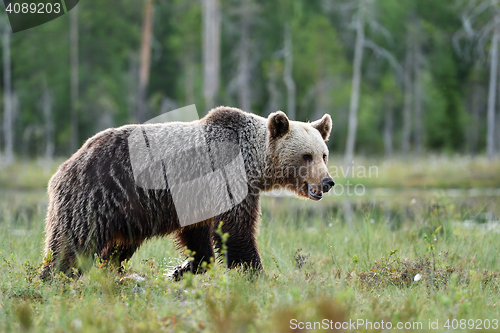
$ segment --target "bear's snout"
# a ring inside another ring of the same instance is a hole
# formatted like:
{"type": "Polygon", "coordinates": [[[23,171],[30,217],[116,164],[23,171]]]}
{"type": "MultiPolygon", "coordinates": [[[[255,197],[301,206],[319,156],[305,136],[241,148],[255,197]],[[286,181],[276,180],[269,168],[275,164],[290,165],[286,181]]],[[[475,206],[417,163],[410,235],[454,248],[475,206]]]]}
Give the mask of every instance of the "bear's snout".
{"type": "Polygon", "coordinates": [[[331,178],[326,178],[322,180],[322,189],[325,193],[329,191],[335,184],[334,180],[331,178]]]}

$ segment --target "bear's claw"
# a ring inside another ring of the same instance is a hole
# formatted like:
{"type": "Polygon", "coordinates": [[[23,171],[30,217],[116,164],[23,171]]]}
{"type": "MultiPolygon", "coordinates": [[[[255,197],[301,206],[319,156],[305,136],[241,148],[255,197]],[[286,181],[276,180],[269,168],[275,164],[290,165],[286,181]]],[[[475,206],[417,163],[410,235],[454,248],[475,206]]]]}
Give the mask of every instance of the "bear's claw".
{"type": "Polygon", "coordinates": [[[180,281],[185,272],[191,272],[191,263],[188,259],[181,264],[181,265],[174,267],[174,269],[168,275],[169,278],[175,281],[180,281]]]}

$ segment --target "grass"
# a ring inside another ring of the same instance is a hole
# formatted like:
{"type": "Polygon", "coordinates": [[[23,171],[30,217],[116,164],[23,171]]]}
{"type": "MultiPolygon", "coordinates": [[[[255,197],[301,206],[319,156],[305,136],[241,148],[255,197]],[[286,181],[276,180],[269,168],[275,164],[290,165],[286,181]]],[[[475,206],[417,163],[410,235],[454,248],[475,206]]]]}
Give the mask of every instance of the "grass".
{"type": "Polygon", "coordinates": [[[48,181],[57,168],[64,160],[62,159],[58,159],[48,163],[45,160],[39,159],[37,160],[21,161],[17,161],[11,165],[7,166],[0,164],[0,189],[23,190],[29,190],[46,189],[48,181]]]}
{"type": "MultiPolygon", "coordinates": [[[[254,276],[237,270],[226,271],[218,262],[204,275],[194,276],[188,275],[180,282],[172,282],[167,275],[184,257],[177,252],[170,237],[147,241],[127,264],[123,275],[98,263],[80,279],[73,280],[62,275],[50,283],[42,283],[36,277],[43,244],[44,217],[47,201],[45,186],[57,163],[45,170],[42,162],[20,163],[0,170],[0,328],[0,332],[293,332],[291,328],[300,323],[333,323],[366,321],[356,329],[348,324],[346,331],[377,331],[382,321],[396,327],[400,321],[412,330],[428,330],[431,323],[433,331],[468,330],[472,328],[495,328],[495,320],[500,320],[500,260],[499,226],[497,221],[500,214],[500,162],[479,158],[430,156],[422,159],[393,159],[386,161],[359,158],[355,166],[378,166],[378,177],[336,177],[337,185],[362,184],[368,189],[364,195],[328,195],[319,203],[289,198],[263,197],[261,226],[258,241],[266,273],[254,276]],[[353,216],[345,217],[348,206],[353,216]]],[[[320,331],[317,325],[308,331],[320,331]]]]}
{"type": "MultiPolygon", "coordinates": [[[[133,256],[124,275],[96,263],[90,271],[77,281],[60,275],[51,283],[42,283],[36,279],[36,271],[41,258],[45,197],[41,194],[20,193],[2,201],[0,223],[0,332],[291,332],[291,325],[301,322],[321,322],[325,319],[340,323],[359,320],[396,325],[399,321],[415,328],[429,329],[429,323],[438,321],[439,331],[446,331],[444,324],[461,326],[460,320],[475,320],[461,325],[468,331],[468,324],[481,325],[478,320],[499,319],[500,273],[498,232],[489,232],[479,227],[469,228],[461,221],[487,209],[498,216],[500,201],[498,197],[477,198],[467,205],[446,197],[418,200],[416,204],[408,204],[390,208],[389,215],[384,200],[361,198],[353,202],[354,210],[353,224],[346,224],[338,204],[339,198],[329,197],[320,203],[301,201],[291,198],[264,197],[259,243],[266,274],[251,276],[236,270],[227,271],[218,263],[205,275],[187,276],[180,282],[171,282],[166,275],[182,258],[168,237],[149,241],[133,256]],[[29,197],[28,204],[20,198],[29,197]],[[422,278],[415,282],[418,273],[422,278]]],[[[370,326],[361,325],[356,331],[370,331],[370,326]]]]}

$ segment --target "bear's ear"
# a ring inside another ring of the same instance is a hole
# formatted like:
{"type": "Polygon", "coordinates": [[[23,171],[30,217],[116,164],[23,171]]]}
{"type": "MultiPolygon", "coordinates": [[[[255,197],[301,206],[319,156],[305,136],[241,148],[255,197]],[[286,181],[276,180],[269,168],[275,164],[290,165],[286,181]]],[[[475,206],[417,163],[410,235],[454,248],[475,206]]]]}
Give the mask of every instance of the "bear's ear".
{"type": "Polygon", "coordinates": [[[268,129],[270,133],[270,137],[273,138],[277,138],[282,136],[289,132],[289,120],[285,113],[281,111],[276,111],[278,112],[271,113],[268,118],[268,129]]]}
{"type": "Polygon", "coordinates": [[[319,131],[324,141],[327,141],[329,137],[332,127],[332,122],[331,117],[329,114],[325,114],[322,118],[316,121],[311,123],[312,126],[319,131]]]}

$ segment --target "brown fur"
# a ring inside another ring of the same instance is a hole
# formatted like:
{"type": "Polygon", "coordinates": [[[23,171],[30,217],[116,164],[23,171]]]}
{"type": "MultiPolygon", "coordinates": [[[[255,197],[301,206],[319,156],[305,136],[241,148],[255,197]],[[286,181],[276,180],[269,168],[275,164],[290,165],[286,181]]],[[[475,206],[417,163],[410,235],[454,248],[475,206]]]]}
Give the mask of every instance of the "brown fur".
{"type": "Polygon", "coordinates": [[[139,126],[157,126],[161,130],[170,130],[177,126],[186,126],[182,123],[172,123],[157,125],[130,125],[103,131],[91,138],[69,159],[63,164],[50,180],[48,189],[49,201],[46,223],[45,258],[52,254],[52,261],[43,264],[41,277],[48,277],[52,271],[71,273],[72,268],[82,269],[78,260],[96,254],[103,260],[110,260],[116,264],[130,258],[146,239],[175,232],[179,247],[185,247],[194,252],[194,261],[186,269],[196,272],[200,264],[214,257],[213,240],[217,249],[221,247],[220,239],[214,236],[214,229],[220,221],[224,222],[223,231],[230,234],[227,244],[228,267],[233,267],[240,264],[257,269],[262,268],[255,237],[260,213],[259,192],[287,186],[301,197],[308,197],[306,184],[321,190],[321,180],[329,176],[322,155],[329,154],[323,141],[327,139],[331,128],[331,119],[327,115],[315,123],[290,122],[283,112],[274,113],[267,119],[232,108],[219,107],[200,120],[189,124],[203,127],[207,143],[214,144],[221,141],[229,141],[238,144],[244,160],[248,183],[248,195],[243,201],[225,213],[205,221],[181,228],[169,189],[159,190],[147,190],[135,185],[130,160],[127,140],[131,132],[139,126]],[[305,152],[313,155],[314,161],[305,162],[302,157],[305,152]],[[301,167],[307,170],[307,175],[296,174],[301,167]]]}

